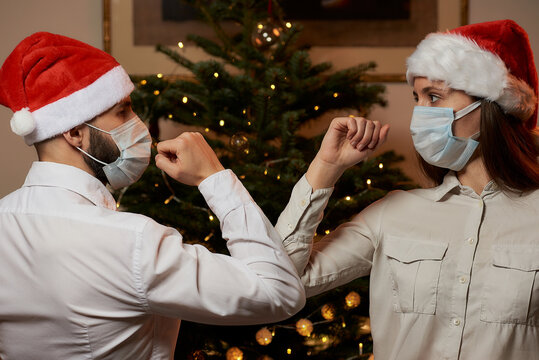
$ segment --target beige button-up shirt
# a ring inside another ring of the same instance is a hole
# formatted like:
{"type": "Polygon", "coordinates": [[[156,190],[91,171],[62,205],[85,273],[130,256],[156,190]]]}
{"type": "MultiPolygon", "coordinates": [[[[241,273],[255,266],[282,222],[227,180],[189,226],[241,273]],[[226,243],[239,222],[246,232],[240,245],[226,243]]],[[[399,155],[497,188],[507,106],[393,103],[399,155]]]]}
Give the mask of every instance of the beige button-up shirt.
{"type": "Polygon", "coordinates": [[[161,225],[146,216],[116,211],[115,199],[96,178],[75,167],[49,162],[34,162],[22,188],[0,200],[0,360],[21,359],[111,359],[142,360],[172,359],[181,319],[212,324],[247,324],[272,322],[289,317],[304,305],[303,287],[292,263],[289,259],[274,228],[230,169],[207,177],[198,187],[221,224],[222,233],[231,256],[213,253],[203,246],[185,244],[176,229],[161,225]]]}
{"type": "Polygon", "coordinates": [[[344,284],[358,277],[370,274],[370,306],[371,326],[376,360],[459,359],[485,360],[506,359],[518,360],[539,359],[539,191],[518,195],[502,193],[491,181],[480,195],[460,184],[452,171],[445,178],[443,184],[435,188],[392,192],[313,245],[312,239],[332,189],[321,189],[313,192],[304,176],[295,186],[289,203],[281,215],[276,226],[310,296],[344,284]]]}

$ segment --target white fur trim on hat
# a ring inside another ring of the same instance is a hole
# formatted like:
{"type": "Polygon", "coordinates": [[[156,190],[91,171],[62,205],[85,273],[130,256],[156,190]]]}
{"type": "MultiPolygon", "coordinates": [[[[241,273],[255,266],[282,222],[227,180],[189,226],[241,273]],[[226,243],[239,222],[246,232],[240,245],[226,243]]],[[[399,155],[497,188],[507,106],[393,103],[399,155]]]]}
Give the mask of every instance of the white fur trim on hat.
{"type": "Polygon", "coordinates": [[[101,114],[112,107],[126,97],[134,90],[134,86],[125,70],[120,66],[116,66],[88,86],[69,95],[32,112],[36,125],[34,131],[24,137],[26,144],[31,145],[67,131],[78,125],[90,120],[96,116],[101,114]]]}
{"type": "Polygon", "coordinates": [[[528,119],[535,110],[535,94],[532,88],[525,82],[517,79],[510,74],[505,64],[497,54],[482,48],[474,41],[459,34],[445,33],[434,33],[427,36],[418,46],[416,50],[407,60],[407,82],[413,86],[414,77],[426,77],[430,80],[442,80],[451,88],[465,91],[468,95],[487,99],[498,103],[505,112],[524,120],[528,119]]]}
{"type": "Polygon", "coordinates": [[[11,128],[14,133],[20,136],[24,136],[30,134],[35,128],[35,122],[33,117],[28,107],[25,107],[20,110],[15,112],[12,117],[10,123],[11,128]]]}

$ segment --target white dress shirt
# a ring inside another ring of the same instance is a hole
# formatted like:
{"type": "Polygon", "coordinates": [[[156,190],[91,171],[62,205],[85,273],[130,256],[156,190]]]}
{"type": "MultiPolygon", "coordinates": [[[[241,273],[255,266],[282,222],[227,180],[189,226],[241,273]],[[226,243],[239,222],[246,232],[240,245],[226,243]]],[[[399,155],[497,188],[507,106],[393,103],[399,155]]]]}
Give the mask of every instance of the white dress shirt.
{"type": "Polygon", "coordinates": [[[231,256],[212,253],[203,246],[183,244],[181,235],[173,228],[162,226],[146,216],[116,211],[115,199],[98,180],[78,168],[49,162],[34,162],[22,188],[0,200],[0,356],[2,360],[23,359],[172,359],[181,319],[212,324],[249,324],[279,321],[292,315],[304,306],[304,290],[293,265],[283,249],[279,236],[240,182],[230,170],[222,171],[209,177],[198,186],[211,209],[219,219],[231,256]]]}
{"type": "Polygon", "coordinates": [[[393,192],[371,205],[351,220],[313,244],[312,239],[332,190],[323,188],[314,192],[304,176],[296,185],[289,203],[281,215],[276,227],[284,240],[285,247],[302,277],[308,297],[346,283],[356,278],[370,274],[370,313],[375,360],[457,359],[472,360],[522,360],[539,359],[539,190],[520,195],[504,193],[491,181],[479,196],[471,188],[462,186],[451,171],[437,188],[393,192]]]}

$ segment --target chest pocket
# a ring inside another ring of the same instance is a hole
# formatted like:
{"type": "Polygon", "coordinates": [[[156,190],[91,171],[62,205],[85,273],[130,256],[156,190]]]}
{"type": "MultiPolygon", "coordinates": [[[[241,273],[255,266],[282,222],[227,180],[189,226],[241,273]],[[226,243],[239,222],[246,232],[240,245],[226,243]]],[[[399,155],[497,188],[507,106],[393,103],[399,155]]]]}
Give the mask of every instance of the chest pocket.
{"type": "Polygon", "coordinates": [[[534,326],[539,326],[539,246],[498,245],[492,248],[493,257],[483,289],[481,300],[481,309],[480,320],[487,322],[523,324],[534,326]]]}
{"type": "Polygon", "coordinates": [[[384,253],[388,259],[392,281],[394,303],[393,304],[394,312],[410,313],[435,314],[436,306],[438,285],[442,261],[449,244],[444,243],[389,236],[384,243],[384,253]]]}

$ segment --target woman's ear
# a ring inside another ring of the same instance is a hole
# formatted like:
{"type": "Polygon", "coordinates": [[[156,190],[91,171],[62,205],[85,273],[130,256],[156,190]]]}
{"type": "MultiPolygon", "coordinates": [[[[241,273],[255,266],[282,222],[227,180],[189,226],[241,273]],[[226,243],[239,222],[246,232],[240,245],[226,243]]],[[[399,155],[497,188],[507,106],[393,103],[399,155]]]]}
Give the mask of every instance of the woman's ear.
{"type": "Polygon", "coordinates": [[[82,147],[83,143],[84,136],[89,132],[86,131],[85,133],[84,129],[86,128],[83,124],[75,127],[63,133],[62,134],[65,139],[68,143],[74,147],[82,147]]]}

